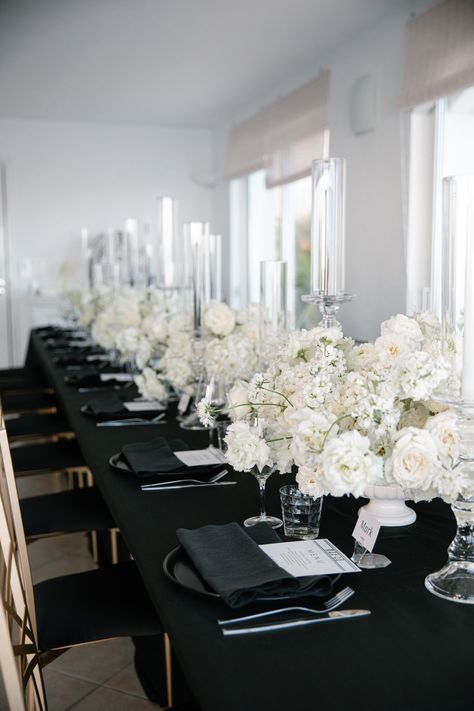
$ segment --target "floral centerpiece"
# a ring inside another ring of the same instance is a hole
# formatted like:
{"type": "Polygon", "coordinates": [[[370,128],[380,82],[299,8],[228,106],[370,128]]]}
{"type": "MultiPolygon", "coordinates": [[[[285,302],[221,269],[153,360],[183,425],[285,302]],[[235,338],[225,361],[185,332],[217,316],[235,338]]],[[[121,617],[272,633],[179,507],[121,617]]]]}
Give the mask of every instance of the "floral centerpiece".
{"type": "MultiPolygon", "coordinates": [[[[228,427],[226,457],[235,470],[243,471],[272,466],[284,473],[298,467],[296,479],[302,492],[316,498],[324,494],[362,496],[371,484],[395,484],[402,488],[406,499],[430,499],[438,495],[450,502],[469,485],[457,469],[459,443],[454,416],[447,408],[433,400],[436,391],[450,375],[449,364],[441,358],[439,350],[439,325],[433,315],[425,313],[409,317],[400,314],[382,323],[380,336],[372,343],[356,345],[338,329],[315,328],[290,333],[266,372],[254,375],[248,383],[240,382],[230,390],[228,411],[234,422],[228,427]]],[[[210,424],[215,414],[212,404],[203,400],[199,407],[203,422],[210,424]]]]}
{"type": "MultiPolygon", "coordinates": [[[[230,385],[241,379],[249,379],[256,369],[258,361],[258,307],[250,306],[245,310],[237,311],[220,302],[213,302],[206,307],[203,316],[203,368],[207,374],[230,385]]],[[[193,368],[193,341],[191,329],[175,329],[170,335],[160,365],[162,379],[167,380],[175,389],[194,394],[195,374],[193,368]]]]}

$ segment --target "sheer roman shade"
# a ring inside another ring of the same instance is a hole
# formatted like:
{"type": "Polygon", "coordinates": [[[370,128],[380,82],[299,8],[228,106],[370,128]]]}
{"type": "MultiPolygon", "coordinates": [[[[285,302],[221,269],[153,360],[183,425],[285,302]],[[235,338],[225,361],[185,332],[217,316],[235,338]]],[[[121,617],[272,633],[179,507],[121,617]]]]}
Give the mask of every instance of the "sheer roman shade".
{"type": "Polygon", "coordinates": [[[404,76],[401,95],[401,107],[407,109],[446,96],[474,85],[474,0],[444,0],[442,3],[409,22],[404,76]]]}
{"type": "Polygon", "coordinates": [[[237,178],[264,168],[265,138],[265,132],[268,119],[268,110],[262,110],[262,111],[233,127],[230,132],[227,146],[226,169],[225,173],[228,179],[237,178]]]}
{"type": "Polygon", "coordinates": [[[311,174],[312,160],[327,156],[329,80],[330,75],[327,69],[315,79],[246,120],[231,129],[227,146],[226,177],[232,179],[265,168],[267,187],[272,187],[286,183],[311,174]]]}
{"type": "Polygon", "coordinates": [[[325,70],[315,79],[273,104],[269,109],[269,121],[265,135],[265,149],[266,183],[269,188],[293,181],[311,174],[312,161],[317,158],[326,157],[328,148],[328,130],[329,71],[325,70]]]}

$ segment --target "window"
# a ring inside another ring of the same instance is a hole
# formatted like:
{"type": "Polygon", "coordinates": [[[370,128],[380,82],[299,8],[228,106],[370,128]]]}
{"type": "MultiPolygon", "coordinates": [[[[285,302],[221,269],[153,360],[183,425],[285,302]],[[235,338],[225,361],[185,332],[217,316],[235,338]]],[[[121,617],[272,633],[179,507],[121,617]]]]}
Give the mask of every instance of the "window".
{"type": "Polygon", "coordinates": [[[283,260],[287,262],[288,277],[287,300],[290,319],[294,315],[297,328],[314,322],[314,315],[308,318],[308,309],[315,308],[301,303],[301,295],[309,292],[310,283],[310,236],[311,214],[311,176],[268,190],[265,184],[265,171],[261,170],[230,182],[231,240],[231,305],[238,307],[248,302],[258,302],[260,285],[260,262],[266,260],[283,260]]]}
{"type": "Polygon", "coordinates": [[[409,120],[409,175],[407,238],[407,309],[430,307],[439,312],[441,288],[442,199],[442,179],[451,175],[474,174],[474,87],[418,108],[411,113],[409,120]]]}

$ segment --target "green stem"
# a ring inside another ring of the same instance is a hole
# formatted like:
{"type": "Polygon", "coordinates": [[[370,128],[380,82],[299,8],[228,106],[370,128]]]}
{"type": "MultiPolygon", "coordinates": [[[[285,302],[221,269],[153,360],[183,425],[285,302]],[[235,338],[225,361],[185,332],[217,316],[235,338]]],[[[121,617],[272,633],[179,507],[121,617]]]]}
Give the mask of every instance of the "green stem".
{"type": "Polygon", "coordinates": [[[353,416],[349,414],[346,414],[336,419],[331,425],[327,431],[323,440],[321,451],[323,450],[327,440],[329,434],[335,425],[336,425],[344,419],[348,418],[353,416]]]}

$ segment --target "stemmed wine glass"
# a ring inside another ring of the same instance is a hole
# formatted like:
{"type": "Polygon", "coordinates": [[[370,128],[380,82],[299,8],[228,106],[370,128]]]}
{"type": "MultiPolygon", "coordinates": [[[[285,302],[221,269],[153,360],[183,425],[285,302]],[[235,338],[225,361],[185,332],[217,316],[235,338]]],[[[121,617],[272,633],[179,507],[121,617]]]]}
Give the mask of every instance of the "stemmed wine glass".
{"type": "Polygon", "coordinates": [[[274,516],[266,514],[265,493],[267,480],[272,473],[276,471],[276,465],[271,466],[266,466],[260,469],[256,466],[252,468],[250,473],[257,479],[260,493],[260,514],[258,515],[247,518],[244,522],[244,526],[249,527],[253,526],[259,523],[265,523],[273,528],[279,528],[282,524],[282,520],[274,516]]]}

